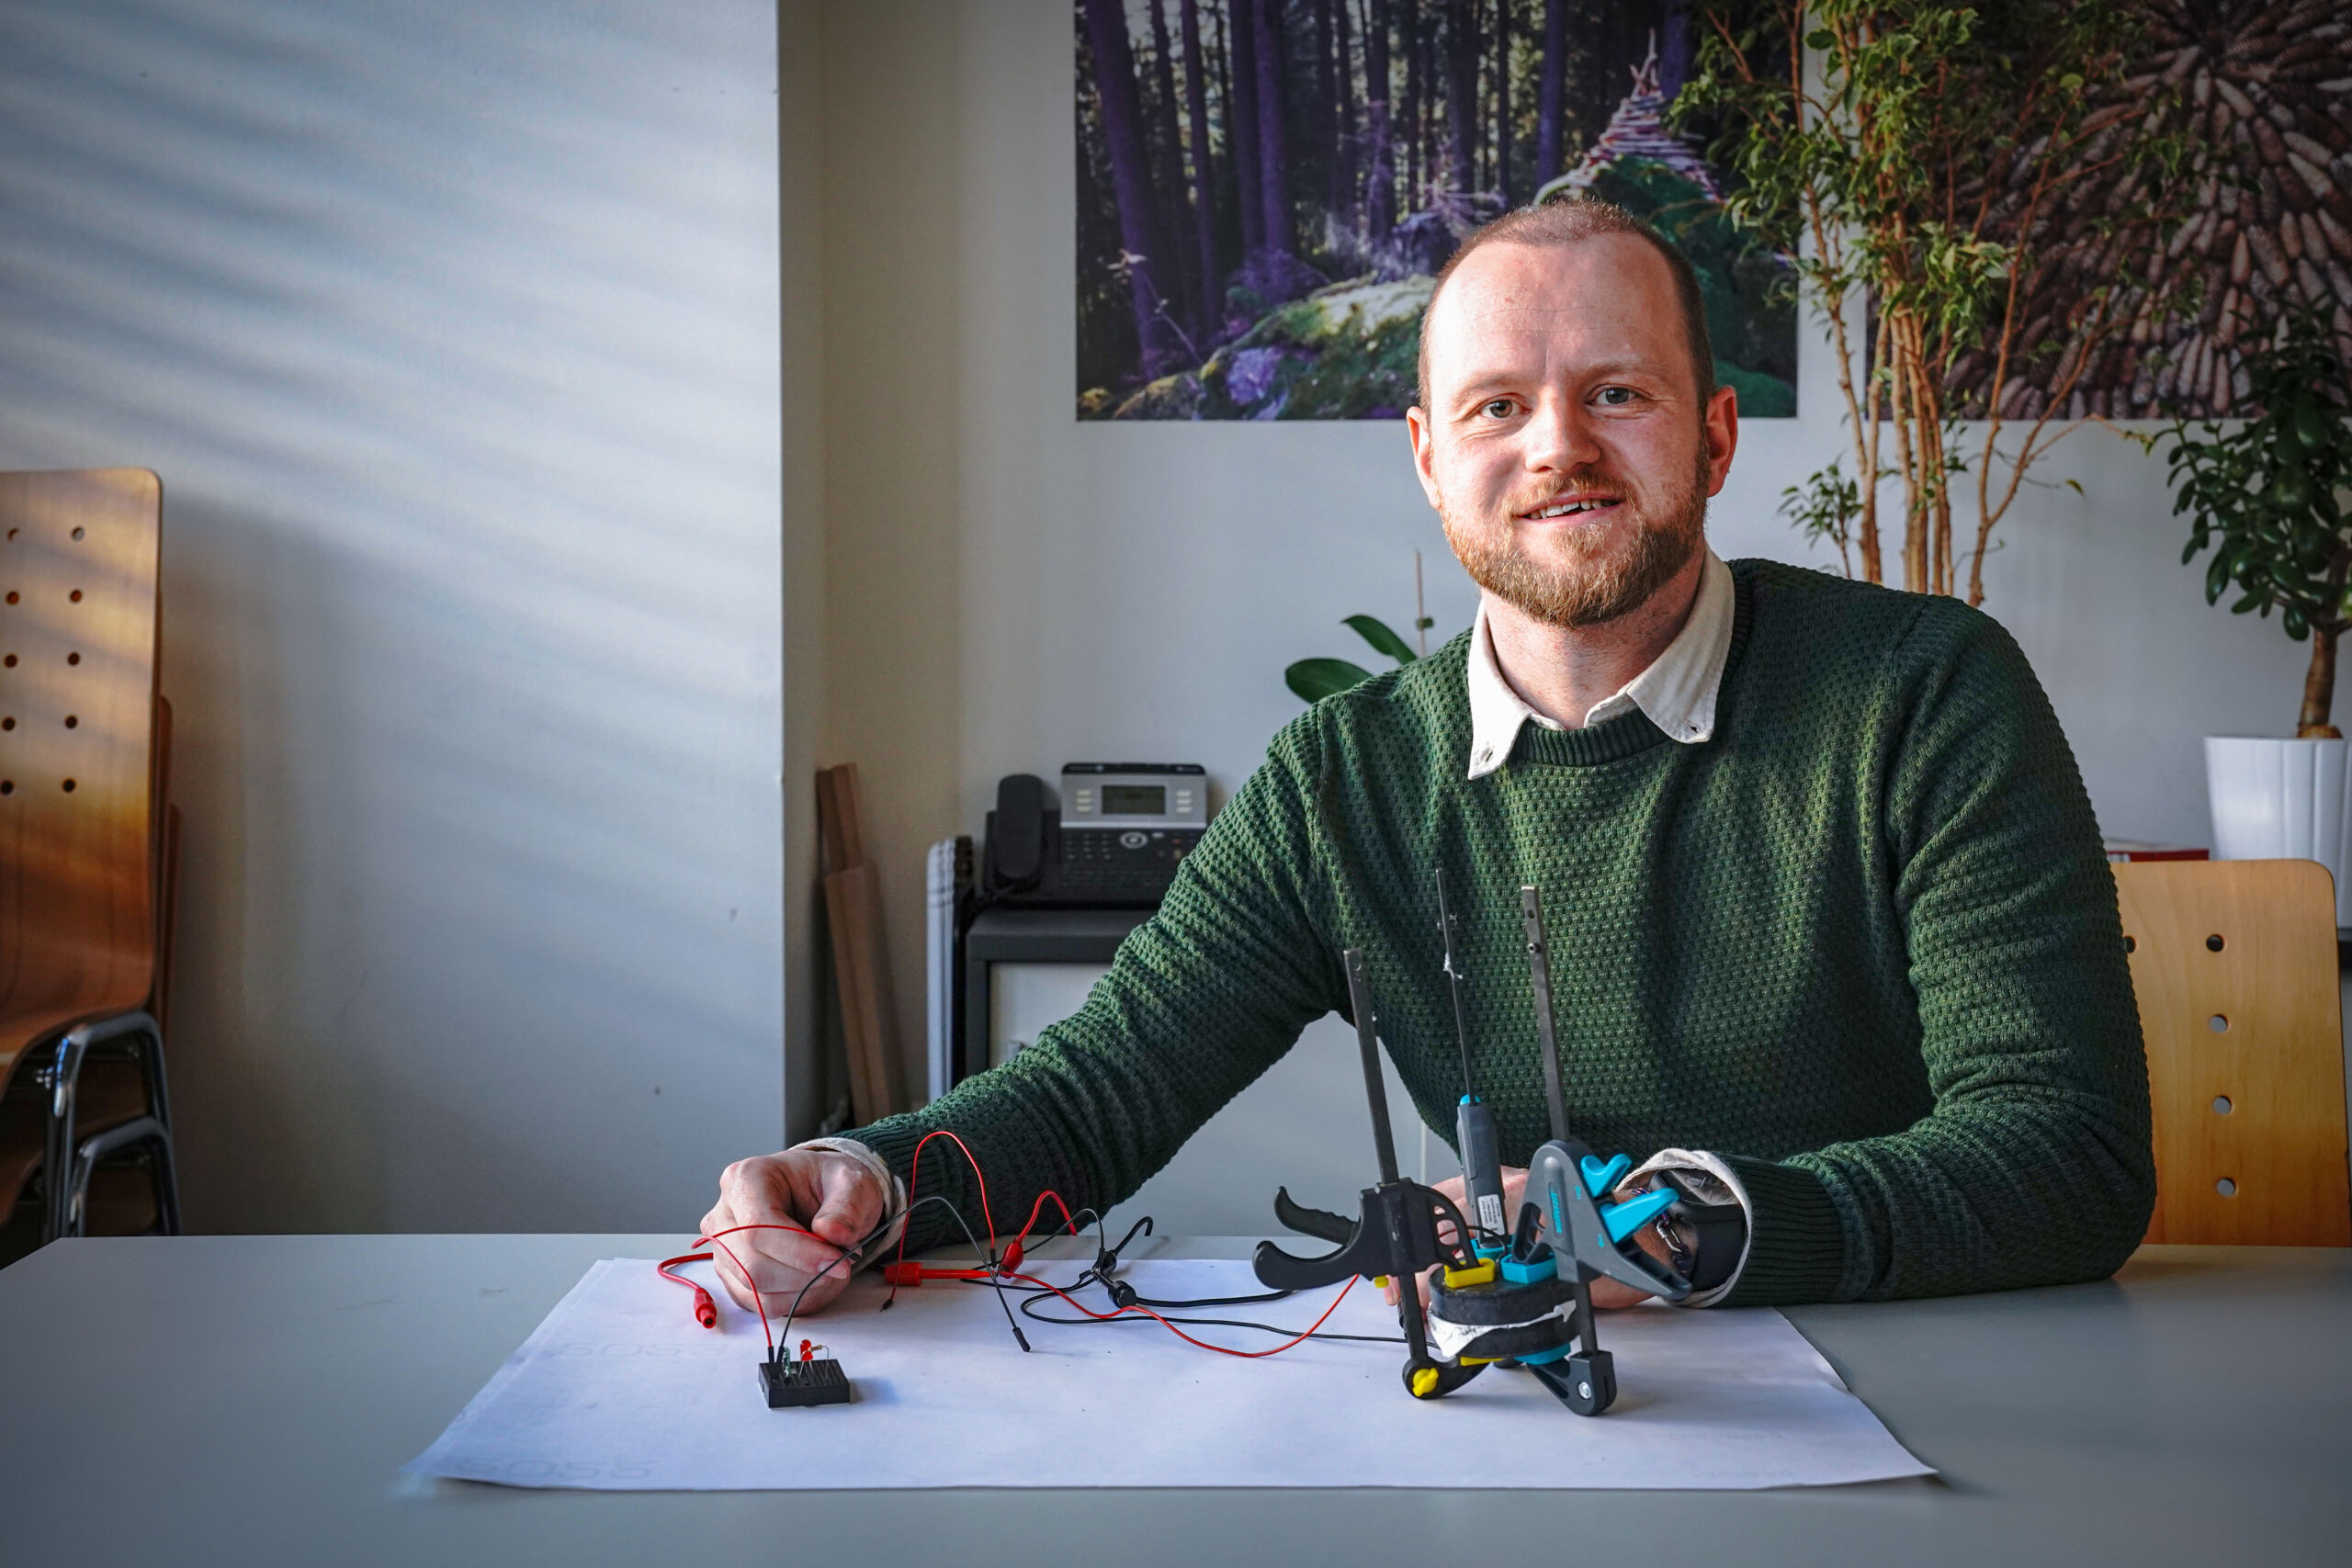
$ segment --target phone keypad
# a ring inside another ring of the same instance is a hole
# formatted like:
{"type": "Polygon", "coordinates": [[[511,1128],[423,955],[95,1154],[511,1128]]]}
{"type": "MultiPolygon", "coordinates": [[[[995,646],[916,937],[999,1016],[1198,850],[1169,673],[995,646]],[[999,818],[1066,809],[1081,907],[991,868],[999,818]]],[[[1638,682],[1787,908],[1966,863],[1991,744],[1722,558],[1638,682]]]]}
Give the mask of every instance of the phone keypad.
{"type": "Polygon", "coordinates": [[[1061,835],[1062,882],[1069,892],[1155,896],[1166,888],[1182,854],[1199,840],[1198,831],[1087,829],[1065,829],[1061,835]]]}

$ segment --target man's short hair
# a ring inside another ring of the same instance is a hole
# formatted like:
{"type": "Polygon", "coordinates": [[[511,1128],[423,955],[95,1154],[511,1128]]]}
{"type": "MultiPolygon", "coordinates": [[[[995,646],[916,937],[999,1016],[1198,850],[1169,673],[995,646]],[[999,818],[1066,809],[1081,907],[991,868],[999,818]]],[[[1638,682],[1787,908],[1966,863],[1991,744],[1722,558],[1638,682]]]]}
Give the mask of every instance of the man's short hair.
{"type": "Polygon", "coordinates": [[[1705,306],[1694,269],[1686,256],[1654,226],[1614,204],[1586,196],[1560,196],[1543,204],[1512,209],[1469,234],[1440,270],[1420,321],[1418,395],[1424,410],[1430,407],[1430,333],[1437,303],[1449,280],[1467,257],[1485,245],[1505,243],[1536,246],[1563,246],[1600,235],[1630,233],[1645,242],[1665,259],[1673,273],[1702,410],[1712,398],[1716,385],[1705,306]]]}

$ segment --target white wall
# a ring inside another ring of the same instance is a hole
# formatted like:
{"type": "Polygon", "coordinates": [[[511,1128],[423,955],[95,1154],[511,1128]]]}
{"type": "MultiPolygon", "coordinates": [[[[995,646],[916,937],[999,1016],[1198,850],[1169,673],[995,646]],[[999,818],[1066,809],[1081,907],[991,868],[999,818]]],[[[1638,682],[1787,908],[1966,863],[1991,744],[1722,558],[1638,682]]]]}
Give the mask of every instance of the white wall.
{"type": "Polygon", "coordinates": [[[579,0],[9,0],[0,33],[0,465],[150,465],[164,477],[164,687],[179,711],[178,792],[187,824],[171,1047],[187,1216],[205,1229],[677,1229],[698,1219],[721,1159],[777,1142],[783,1127],[778,228],[776,12],[752,0],[662,6],[579,0]]]}
{"type": "MultiPolygon", "coordinates": [[[[1199,760],[1227,791],[1254,767],[1271,733],[1298,711],[1280,671],[1310,653],[1366,655],[1339,619],[1366,610],[1401,626],[1411,615],[1411,551],[1426,555],[1436,637],[1466,626],[1475,601],[1412,478],[1401,423],[1080,424],[1074,420],[1072,28],[1069,6],[1047,0],[894,0],[826,8],[827,79],[855,82],[854,101],[828,101],[828,163],[863,192],[855,221],[829,235],[828,274],[887,272],[887,287],[828,295],[829,414],[866,423],[850,440],[883,476],[889,503],[832,515],[831,543],[854,525],[865,561],[831,563],[834,614],[854,605],[866,646],[918,653],[884,674],[835,666],[830,680],[834,744],[897,782],[874,832],[889,866],[886,895],[899,953],[919,953],[922,844],[951,830],[977,831],[999,775],[1088,757],[1199,760]],[[899,708],[916,676],[928,711],[951,705],[954,722],[908,725],[899,708]],[[923,466],[923,484],[902,483],[891,456],[923,466]]],[[[2039,489],[2019,502],[1989,564],[1989,609],[2017,632],[2053,696],[2110,835],[2205,841],[2201,734],[2290,730],[2304,655],[2275,628],[2204,607],[2156,463],[2107,431],[2077,434],[2038,479],[2078,478],[2089,494],[2039,489]]],[[[1710,530],[1721,553],[1804,560],[1804,544],[1775,514],[1781,490],[1845,449],[1834,385],[1808,332],[1800,420],[1751,423],[1710,530]]],[[[1329,1093],[1350,1097],[1340,1136],[1360,1139],[1362,1113],[1343,1033],[1325,1025],[1312,1038],[1329,1093]]],[[[842,436],[828,434],[829,482],[837,500],[865,489],[840,466],[842,436]]],[[[902,1006],[918,1018],[919,977],[901,963],[902,1006]]],[[[1224,1156],[1179,1156],[1208,1182],[1224,1156]]]]}

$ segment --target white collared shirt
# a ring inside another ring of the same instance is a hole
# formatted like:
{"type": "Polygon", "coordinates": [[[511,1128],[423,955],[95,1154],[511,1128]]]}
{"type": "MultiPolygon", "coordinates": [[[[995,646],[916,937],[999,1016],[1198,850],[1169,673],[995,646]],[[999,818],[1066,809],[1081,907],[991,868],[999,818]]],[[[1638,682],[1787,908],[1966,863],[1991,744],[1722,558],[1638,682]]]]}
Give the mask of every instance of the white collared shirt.
{"type": "MultiPolygon", "coordinates": [[[[1718,694],[1731,646],[1736,597],[1729,568],[1710,547],[1692,609],[1679,634],[1649,666],[1589,712],[1584,722],[1589,727],[1638,708],[1670,739],[1685,744],[1703,743],[1713,737],[1718,694]]],[[[1467,663],[1467,690],[1473,727],[1467,776],[1474,781],[1498,770],[1508,761],[1523,725],[1531,720],[1544,728],[1564,728],[1529,706],[1500,671],[1483,603],[1476,617],[1467,663]]]]}

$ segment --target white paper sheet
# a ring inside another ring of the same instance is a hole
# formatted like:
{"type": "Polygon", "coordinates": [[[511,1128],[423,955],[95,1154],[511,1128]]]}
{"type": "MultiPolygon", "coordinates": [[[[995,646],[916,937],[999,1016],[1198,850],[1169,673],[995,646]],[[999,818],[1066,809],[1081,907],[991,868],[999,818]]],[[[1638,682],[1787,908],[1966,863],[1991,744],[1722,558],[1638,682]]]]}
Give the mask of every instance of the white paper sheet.
{"type": "MultiPolygon", "coordinates": [[[[1402,1345],[1313,1340],[1272,1357],[1244,1360],[1193,1348],[1148,1320],[1069,1327],[1022,1320],[1035,1353],[1020,1351],[990,1290],[951,1282],[902,1291],[890,1312],[871,1275],[791,1333],[827,1344],[855,1384],[848,1405],[770,1411],[757,1388],[761,1325],[721,1297],[718,1330],[695,1325],[688,1294],[641,1260],[598,1261],[409,1472],[516,1485],[628,1490],[825,1489],[975,1486],[1340,1486],[1736,1489],[1838,1483],[1928,1473],[1778,1312],[1644,1308],[1601,1315],[1600,1341],[1615,1354],[1621,1397],[1603,1417],[1576,1416],[1527,1371],[1493,1370],[1442,1400],[1415,1401],[1401,1386],[1402,1345]]],[[[1259,1290],[1243,1262],[1143,1260],[1122,1270],[1144,1296],[1177,1299],[1259,1290]]],[[[1396,1336],[1395,1313],[1362,1282],[1324,1325],[1328,1331],[1396,1336]]],[[[1306,1328],[1332,1300],[1329,1290],[1263,1306],[1196,1312],[1306,1328]]],[[[1243,1349],[1280,1343],[1243,1330],[1194,1328],[1190,1333],[1243,1349]]],[[[1073,1279],[1080,1263],[1043,1264],[1047,1279],[1073,1279]]],[[[1038,1310],[1075,1315],[1050,1297],[1038,1310]]]]}

